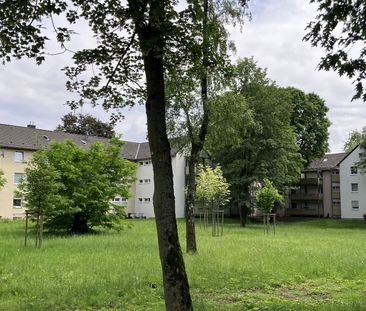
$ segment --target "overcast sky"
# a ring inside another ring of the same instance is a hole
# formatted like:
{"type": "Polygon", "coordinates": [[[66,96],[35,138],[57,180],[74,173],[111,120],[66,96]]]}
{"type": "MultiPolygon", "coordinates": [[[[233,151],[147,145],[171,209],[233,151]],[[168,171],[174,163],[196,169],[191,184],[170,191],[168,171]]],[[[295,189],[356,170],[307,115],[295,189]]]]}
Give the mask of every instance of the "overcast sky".
{"type": "MultiPolygon", "coordinates": [[[[233,29],[232,36],[237,46],[237,57],[248,57],[253,56],[260,66],[267,68],[268,76],[280,86],[294,86],[306,92],[314,92],[323,98],[329,108],[328,116],[332,124],[330,128],[330,146],[331,152],[342,152],[344,142],[349,132],[356,129],[360,130],[364,126],[363,122],[366,118],[366,107],[364,103],[350,101],[354,91],[350,80],[346,78],[340,78],[335,72],[320,72],[316,70],[319,59],[323,55],[321,50],[310,47],[309,43],[302,41],[305,31],[306,24],[313,19],[316,13],[315,6],[311,5],[305,0],[251,0],[252,21],[245,24],[242,33],[237,29],[233,29]]],[[[30,122],[34,122],[38,128],[53,130],[60,122],[61,116],[69,112],[69,108],[64,103],[71,97],[64,87],[66,79],[60,69],[69,63],[70,55],[50,56],[43,65],[37,66],[30,60],[14,61],[1,67],[0,78],[0,123],[25,126],[30,122]]],[[[124,139],[134,141],[146,141],[146,118],[143,106],[139,106],[132,109],[124,111],[125,118],[117,127],[117,132],[123,134],[124,139]]],[[[82,113],[89,112],[103,120],[108,120],[108,115],[100,109],[93,109],[84,106],[82,113]]],[[[91,42],[87,35],[80,35],[78,40],[74,40],[72,48],[88,46],[91,42]]]]}

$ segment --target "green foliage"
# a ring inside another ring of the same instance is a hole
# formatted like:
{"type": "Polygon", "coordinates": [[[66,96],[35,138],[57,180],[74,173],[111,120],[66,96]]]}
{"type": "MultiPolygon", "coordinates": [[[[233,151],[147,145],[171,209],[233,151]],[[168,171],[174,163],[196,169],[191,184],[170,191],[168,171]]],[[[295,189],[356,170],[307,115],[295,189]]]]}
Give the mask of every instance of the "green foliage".
{"type": "Polygon", "coordinates": [[[275,204],[283,201],[283,197],[279,194],[278,190],[274,187],[272,182],[270,180],[266,179],[265,178],[263,187],[258,190],[256,194],[256,197],[257,203],[260,209],[261,209],[266,213],[271,213],[273,210],[275,204]]]}
{"type": "Polygon", "coordinates": [[[298,179],[303,162],[296,141],[296,135],[291,125],[292,109],[293,105],[289,97],[284,95],[282,89],[278,88],[271,80],[266,77],[266,72],[260,68],[250,59],[240,60],[234,69],[235,75],[232,83],[233,91],[220,98],[224,101],[234,103],[223,108],[233,111],[225,114],[230,118],[221,119],[221,108],[219,104],[212,107],[214,117],[212,121],[217,128],[212,132],[214,137],[209,145],[214,160],[222,165],[224,174],[231,186],[231,191],[234,203],[241,205],[248,203],[249,199],[248,187],[252,182],[266,178],[270,178],[278,188],[282,190],[298,179]],[[217,113],[214,112],[216,106],[220,109],[217,113]]]}
{"type": "Polygon", "coordinates": [[[32,160],[28,161],[28,165],[25,169],[25,175],[18,187],[17,196],[24,198],[26,208],[32,211],[42,212],[48,216],[58,211],[61,211],[68,207],[72,202],[68,201],[67,198],[61,195],[61,191],[66,189],[60,179],[60,173],[50,162],[47,155],[44,151],[39,151],[34,154],[32,160]]]}
{"type": "Polygon", "coordinates": [[[3,171],[0,169],[0,191],[1,189],[5,184],[6,182],[6,179],[5,179],[3,171]]]}
{"type": "Polygon", "coordinates": [[[72,141],[56,142],[51,142],[49,148],[36,152],[29,168],[25,170],[26,175],[19,188],[21,194],[30,210],[42,210],[45,216],[45,225],[51,230],[64,230],[76,233],[84,233],[96,226],[112,227],[114,219],[119,219],[123,212],[118,206],[112,206],[110,202],[115,196],[129,197],[129,188],[134,179],[136,169],[134,164],[122,158],[121,153],[122,142],[113,137],[107,146],[99,142],[92,144],[88,150],[77,147],[72,141]]]}
{"type": "Polygon", "coordinates": [[[355,130],[350,133],[344,145],[344,150],[345,152],[349,152],[353,150],[356,146],[362,144],[366,137],[365,136],[364,131],[359,131],[355,130]]]}
{"type": "Polygon", "coordinates": [[[220,205],[228,201],[230,194],[229,185],[223,176],[222,171],[220,166],[216,166],[214,169],[208,166],[205,167],[199,164],[198,168],[197,185],[197,198],[209,202],[215,201],[220,205]]]}
{"type": "Polygon", "coordinates": [[[319,69],[329,70],[331,69],[335,71],[341,76],[345,75],[353,80],[355,87],[355,94],[353,99],[361,98],[366,102],[366,90],[364,86],[364,82],[366,71],[366,60],[365,56],[366,40],[365,24],[366,22],[366,7],[364,1],[356,0],[357,1],[341,0],[336,1],[324,0],[312,0],[309,2],[318,4],[318,14],[315,21],[309,23],[307,27],[309,31],[304,39],[310,42],[312,46],[321,46],[325,51],[325,56],[320,60],[319,69]]]}
{"type": "Polygon", "coordinates": [[[56,131],[61,131],[69,133],[79,134],[109,138],[111,138],[116,135],[113,129],[113,124],[103,122],[92,116],[88,114],[85,115],[81,114],[77,115],[70,113],[63,116],[61,120],[62,120],[62,124],[57,126],[56,131]]]}
{"type": "Polygon", "coordinates": [[[313,159],[323,157],[328,150],[328,139],[329,135],[328,130],[331,124],[326,115],[329,109],[325,106],[325,101],[317,95],[313,93],[306,94],[300,90],[292,87],[283,89],[284,97],[288,96],[290,101],[292,102],[292,106],[291,124],[296,134],[296,141],[300,149],[300,152],[307,166],[313,159]]]}

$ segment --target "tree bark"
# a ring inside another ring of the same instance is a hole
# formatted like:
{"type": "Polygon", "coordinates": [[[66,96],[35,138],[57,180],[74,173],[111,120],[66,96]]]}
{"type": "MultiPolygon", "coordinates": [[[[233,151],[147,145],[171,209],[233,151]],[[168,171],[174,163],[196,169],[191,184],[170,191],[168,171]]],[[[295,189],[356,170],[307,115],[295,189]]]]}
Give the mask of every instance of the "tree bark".
{"type": "MultiPolygon", "coordinates": [[[[188,281],[178,236],[175,211],[175,204],[170,144],[167,137],[165,111],[166,107],[165,96],[163,52],[164,48],[164,37],[166,29],[165,20],[165,9],[163,0],[150,0],[143,10],[135,10],[134,20],[143,57],[147,89],[147,98],[146,105],[148,136],[152,159],[154,178],[154,194],[153,199],[160,258],[162,268],[165,304],[168,311],[193,310],[188,281]],[[144,13],[145,9],[149,10],[148,24],[146,23],[144,13]]],[[[130,7],[137,8],[141,3],[134,0],[129,0],[130,7]]]]}
{"type": "Polygon", "coordinates": [[[186,241],[187,253],[194,254],[197,252],[196,236],[195,229],[194,208],[195,204],[196,186],[196,167],[198,160],[199,156],[199,152],[197,148],[192,144],[191,154],[189,160],[189,173],[188,178],[187,193],[185,205],[186,211],[186,241]]]}
{"type": "Polygon", "coordinates": [[[196,191],[196,184],[195,175],[196,167],[198,163],[200,154],[203,149],[204,144],[208,128],[209,117],[208,96],[208,33],[207,29],[208,11],[208,0],[203,0],[203,7],[202,36],[203,37],[202,48],[202,63],[203,67],[201,75],[201,96],[203,112],[202,120],[199,134],[197,140],[191,133],[191,153],[189,161],[189,175],[187,189],[187,194],[185,208],[186,206],[186,235],[187,253],[194,254],[197,252],[196,238],[194,216],[194,210],[196,191]]]}
{"type": "Polygon", "coordinates": [[[238,204],[239,206],[240,223],[240,227],[244,227],[246,226],[247,214],[247,207],[243,204],[238,204]]]}

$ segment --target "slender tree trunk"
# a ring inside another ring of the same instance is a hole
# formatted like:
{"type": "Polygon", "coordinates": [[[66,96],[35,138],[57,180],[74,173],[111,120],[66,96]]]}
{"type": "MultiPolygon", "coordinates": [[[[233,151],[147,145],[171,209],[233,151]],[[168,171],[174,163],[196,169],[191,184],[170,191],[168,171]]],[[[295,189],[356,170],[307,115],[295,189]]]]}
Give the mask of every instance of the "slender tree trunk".
{"type": "Polygon", "coordinates": [[[194,211],[196,190],[196,166],[198,162],[199,156],[199,149],[192,145],[191,154],[189,160],[189,170],[187,190],[186,200],[185,204],[186,212],[186,238],[187,252],[194,255],[197,251],[195,227],[194,211]]]}
{"type": "Polygon", "coordinates": [[[247,214],[246,216],[247,212],[246,207],[244,204],[238,204],[239,206],[240,223],[240,227],[245,227],[246,225],[246,220],[247,214]]]}
{"type": "MultiPolygon", "coordinates": [[[[165,304],[167,311],[193,310],[188,281],[178,236],[175,211],[175,204],[170,147],[166,132],[164,71],[163,58],[165,27],[165,13],[164,0],[150,0],[143,10],[135,10],[134,19],[144,62],[147,88],[147,98],[146,105],[148,136],[152,159],[154,178],[154,195],[153,200],[158,239],[160,260],[162,268],[165,304]],[[148,8],[149,20],[146,24],[144,12],[148,8]]],[[[130,7],[138,6],[142,3],[135,0],[129,0],[130,7]]]]}
{"type": "Polygon", "coordinates": [[[203,0],[203,11],[202,34],[203,39],[202,48],[202,63],[203,67],[201,75],[201,97],[203,112],[202,121],[197,141],[191,134],[191,153],[189,163],[189,175],[186,202],[186,234],[187,252],[194,255],[197,251],[194,216],[194,210],[196,190],[195,171],[199,160],[199,156],[203,148],[208,128],[209,117],[208,96],[208,33],[207,29],[208,11],[208,0],[203,0]]]}

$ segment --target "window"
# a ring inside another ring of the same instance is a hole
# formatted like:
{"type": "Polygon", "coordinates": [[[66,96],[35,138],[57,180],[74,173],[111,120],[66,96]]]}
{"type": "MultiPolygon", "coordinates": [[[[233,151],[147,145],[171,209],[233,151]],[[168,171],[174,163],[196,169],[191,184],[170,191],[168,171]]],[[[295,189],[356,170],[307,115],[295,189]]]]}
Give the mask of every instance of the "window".
{"type": "Polygon", "coordinates": [[[351,183],[351,191],[353,192],[357,192],[358,190],[358,183],[351,183]]]}
{"type": "Polygon", "coordinates": [[[333,202],[333,207],[336,208],[340,208],[340,201],[338,200],[333,200],[332,204],[333,202]]]}
{"type": "Polygon", "coordinates": [[[141,166],[145,165],[144,164],[144,162],[140,161],[139,164],[141,166]]]}
{"type": "Polygon", "coordinates": [[[23,162],[24,160],[24,152],[20,151],[15,151],[15,162],[23,162]]]}
{"type": "Polygon", "coordinates": [[[304,204],[304,208],[306,209],[310,208],[309,207],[308,201],[305,201],[304,204]]]}
{"type": "Polygon", "coordinates": [[[144,164],[146,165],[150,165],[151,163],[151,161],[145,161],[144,164]]]}
{"type": "Polygon", "coordinates": [[[340,190],[340,184],[338,183],[334,183],[333,182],[332,187],[333,192],[339,192],[340,190]]]}
{"type": "Polygon", "coordinates": [[[143,198],[138,198],[138,203],[142,203],[143,202],[143,198]]]}
{"type": "Polygon", "coordinates": [[[364,157],[366,154],[365,152],[362,152],[358,154],[360,159],[364,157]]]}
{"type": "Polygon", "coordinates": [[[117,198],[114,198],[115,203],[116,202],[120,202],[120,198],[119,197],[115,197],[117,198]]]}
{"type": "Polygon", "coordinates": [[[22,173],[14,173],[14,184],[19,184],[23,178],[24,174],[22,173]]]}
{"type": "Polygon", "coordinates": [[[357,174],[357,167],[356,166],[352,166],[350,169],[351,173],[351,175],[357,174]]]}
{"type": "Polygon", "coordinates": [[[122,197],[121,200],[123,202],[127,202],[127,199],[122,197]]]}
{"type": "Polygon", "coordinates": [[[149,179],[144,179],[144,183],[150,183],[152,181],[149,179]]]}
{"type": "Polygon", "coordinates": [[[339,171],[332,171],[332,175],[339,175],[339,171]]]}
{"type": "Polygon", "coordinates": [[[351,204],[353,210],[358,210],[359,208],[359,201],[357,200],[353,200],[352,199],[351,204]]]}
{"type": "Polygon", "coordinates": [[[291,204],[291,208],[294,209],[298,208],[297,207],[297,203],[293,202],[291,204]]]}
{"type": "Polygon", "coordinates": [[[14,199],[13,200],[13,208],[22,208],[21,199],[16,198],[14,199]]]}
{"type": "Polygon", "coordinates": [[[139,179],[139,184],[143,184],[143,179],[139,179]]]}
{"type": "Polygon", "coordinates": [[[149,203],[150,202],[150,198],[144,198],[144,202],[147,203],[149,203]]]}

